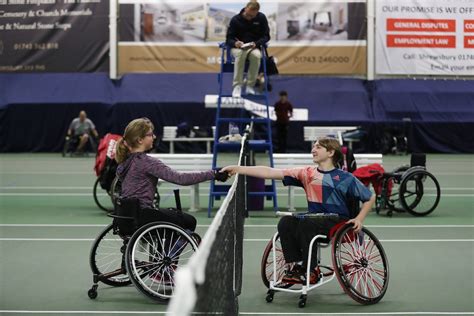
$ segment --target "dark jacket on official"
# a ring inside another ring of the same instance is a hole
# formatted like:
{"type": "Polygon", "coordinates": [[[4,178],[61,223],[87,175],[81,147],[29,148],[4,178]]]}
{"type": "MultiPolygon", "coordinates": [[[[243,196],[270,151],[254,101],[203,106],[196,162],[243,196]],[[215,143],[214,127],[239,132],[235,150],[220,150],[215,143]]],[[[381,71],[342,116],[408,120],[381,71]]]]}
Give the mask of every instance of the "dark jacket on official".
{"type": "Polygon", "coordinates": [[[256,46],[259,47],[269,41],[270,39],[268,23],[266,16],[263,13],[259,12],[255,18],[249,21],[242,16],[243,8],[239,14],[234,16],[231,20],[227,31],[226,40],[226,44],[230,47],[235,47],[235,42],[239,40],[245,43],[251,42],[255,42],[256,46]]]}

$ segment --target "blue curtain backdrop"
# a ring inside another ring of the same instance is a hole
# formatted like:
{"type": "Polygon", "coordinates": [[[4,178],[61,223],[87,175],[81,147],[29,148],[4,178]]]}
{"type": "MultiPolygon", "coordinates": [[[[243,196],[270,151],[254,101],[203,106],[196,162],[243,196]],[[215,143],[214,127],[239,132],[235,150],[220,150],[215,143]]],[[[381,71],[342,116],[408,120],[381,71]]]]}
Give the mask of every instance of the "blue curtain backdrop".
{"type": "MultiPolygon", "coordinates": [[[[100,135],[111,132],[120,134],[131,119],[144,116],[151,118],[159,130],[164,125],[176,125],[184,121],[193,125],[214,126],[215,110],[203,107],[205,94],[217,94],[217,74],[140,74],[126,75],[120,80],[112,81],[104,73],[80,74],[0,74],[0,152],[44,152],[61,150],[65,134],[70,122],[81,110],[85,110],[96,125],[100,135]]],[[[474,81],[452,80],[419,80],[403,79],[379,80],[372,82],[356,79],[299,77],[274,77],[271,82],[274,87],[269,99],[272,106],[277,100],[279,91],[284,90],[288,92],[290,100],[295,107],[309,109],[309,122],[291,122],[289,136],[292,140],[289,149],[296,152],[309,151],[309,144],[303,141],[303,125],[361,125],[369,132],[368,137],[358,145],[360,150],[371,151],[377,150],[377,138],[385,131],[392,129],[402,130],[408,136],[411,151],[434,152],[474,152],[474,81]]]]}

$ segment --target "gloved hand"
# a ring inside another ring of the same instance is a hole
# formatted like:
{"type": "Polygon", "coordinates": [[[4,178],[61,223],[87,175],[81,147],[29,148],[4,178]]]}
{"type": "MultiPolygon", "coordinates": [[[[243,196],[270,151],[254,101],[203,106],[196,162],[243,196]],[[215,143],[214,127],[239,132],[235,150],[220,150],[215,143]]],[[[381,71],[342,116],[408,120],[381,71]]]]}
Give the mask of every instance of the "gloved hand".
{"type": "Polygon", "coordinates": [[[214,179],[221,182],[225,182],[229,177],[229,175],[226,171],[222,172],[218,170],[214,170],[214,179]]]}

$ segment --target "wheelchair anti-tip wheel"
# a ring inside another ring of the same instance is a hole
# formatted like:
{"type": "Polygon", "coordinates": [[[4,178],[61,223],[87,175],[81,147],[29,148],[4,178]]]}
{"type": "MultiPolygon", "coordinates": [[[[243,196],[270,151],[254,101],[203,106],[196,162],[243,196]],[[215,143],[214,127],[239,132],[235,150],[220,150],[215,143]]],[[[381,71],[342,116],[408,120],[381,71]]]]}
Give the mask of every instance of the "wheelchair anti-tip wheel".
{"type": "Polygon", "coordinates": [[[125,286],[131,283],[127,274],[125,274],[125,269],[123,259],[125,248],[123,239],[113,231],[113,224],[109,224],[98,236],[92,246],[90,254],[90,266],[94,275],[100,275],[105,276],[100,278],[100,281],[108,285],[115,286],[125,286]],[[108,277],[105,275],[110,274],[116,274],[114,272],[122,272],[124,273],[108,277]]]}
{"type": "Polygon", "coordinates": [[[133,234],[128,243],[126,251],[125,260],[127,272],[132,282],[137,288],[141,292],[148,297],[159,302],[165,302],[171,298],[174,294],[175,281],[174,279],[176,270],[179,266],[187,264],[190,258],[197,248],[197,244],[194,238],[189,235],[186,231],[179,227],[170,223],[160,222],[153,222],[142,227],[133,234]]]}
{"type": "MultiPolygon", "coordinates": [[[[270,287],[270,283],[273,279],[274,272],[273,261],[273,251],[272,253],[273,245],[271,238],[265,249],[262,257],[261,266],[261,277],[264,284],[268,289],[270,287]]],[[[276,249],[276,280],[280,282],[285,273],[285,269],[292,268],[292,266],[288,267],[286,263],[284,258],[280,240],[279,235],[277,235],[275,243],[276,249]]],[[[282,283],[277,287],[288,288],[294,284],[290,284],[282,283]]],[[[271,295],[271,299],[267,297],[267,302],[271,302],[273,299],[273,295],[271,295]]]]}
{"type": "Polygon", "coordinates": [[[389,277],[388,261],[384,251],[379,241],[374,234],[364,227],[360,232],[356,234],[353,229],[351,224],[347,224],[338,230],[333,240],[332,254],[333,264],[337,278],[343,289],[351,298],[361,304],[367,305],[374,304],[380,301],[385,294],[388,285],[389,277]]]}
{"type": "Polygon", "coordinates": [[[406,211],[415,216],[424,216],[429,214],[434,211],[438,204],[440,199],[440,187],[436,178],[429,172],[423,169],[420,169],[410,172],[402,178],[399,189],[399,194],[400,202],[406,211]]]}

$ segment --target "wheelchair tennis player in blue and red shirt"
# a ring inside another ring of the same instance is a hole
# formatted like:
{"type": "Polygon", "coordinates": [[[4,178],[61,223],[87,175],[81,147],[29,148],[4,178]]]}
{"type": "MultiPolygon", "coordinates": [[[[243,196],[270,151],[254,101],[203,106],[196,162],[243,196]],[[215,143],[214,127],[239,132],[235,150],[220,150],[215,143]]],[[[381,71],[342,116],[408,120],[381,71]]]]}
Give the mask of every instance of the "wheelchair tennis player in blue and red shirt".
{"type": "MultiPolygon", "coordinates": [[[[278,231],[285,260],[288,265],[294,264],[292,269],[288,269],[282,281],[286,283],[301,284],[306,282],[306,275],[305,275],[310,243],[313,237],[319,234],[328,236],[331,228],[342,221],[353,224],[355,233],[361,230],[364,220],[375,202],[375,195],[350,173],[336,168],[337,163],[344,158],[338,140],[331,138],[320,138],[315,143],[311,151],[315,165],[303,167],[286,169],[278,169],[265,166],[226,166],[220,171],[227,172],[231,175],[238,174],[261,178],[283,180],[284,185],[294,185],[303,187],[305,191],[307,200],[309,213],[337,214],[337,216],[330,216],[317,219],[309,217],[301,218],[293,216],[283,216],[278,223],[278,231]],[[363,202],[355,217],[350,209],[349,201],[363,202]]],[[[313,271],[317,264],[316,251],[312,251],[310,271],[313,271]]],[[[317,273],[311,272],[310,283],[314,285],[317,281],[317,273]]]]}

